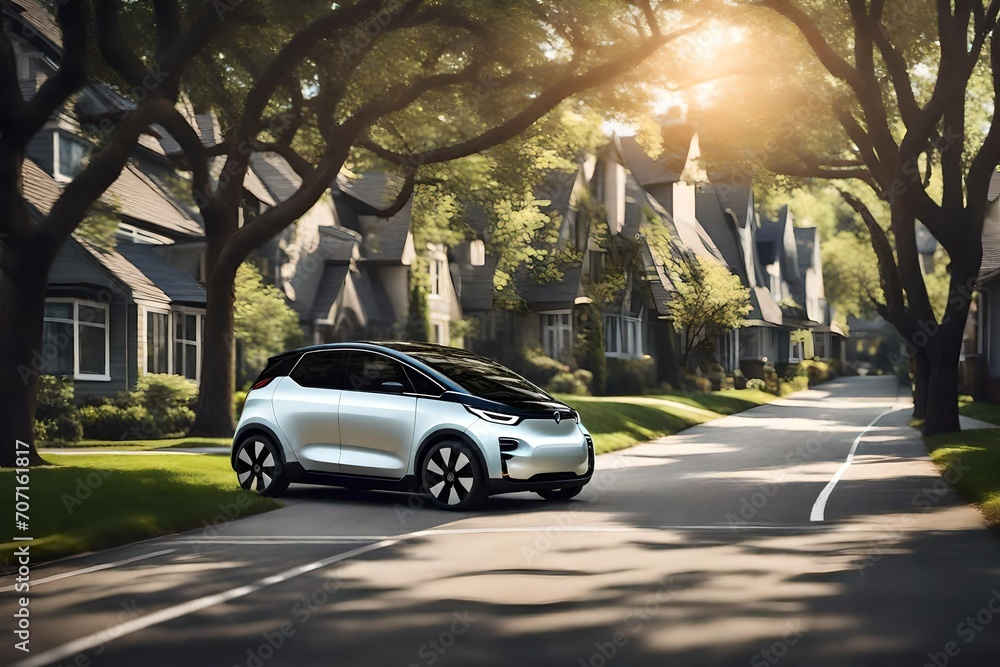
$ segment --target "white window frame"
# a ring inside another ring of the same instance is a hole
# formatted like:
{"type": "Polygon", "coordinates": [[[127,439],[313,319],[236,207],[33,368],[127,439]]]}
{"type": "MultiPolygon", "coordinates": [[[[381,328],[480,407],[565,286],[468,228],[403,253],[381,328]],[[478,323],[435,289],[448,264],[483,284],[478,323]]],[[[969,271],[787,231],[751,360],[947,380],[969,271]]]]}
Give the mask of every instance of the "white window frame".
{"type": "Polygon", "coordinates": [[[147,337],[148,331],[149,315],[153,314],[160,315],[166,315],[167,319],[167,338],[166,342],[167,350],[167,365],[166,374],[172,374],[173,368],[173,358],[174,354],[173,349],[173,323],[170,309],[166,309],[150,308],[144,308],[143,334],[145,342],[144,353],[144,374],[151,374],[152,372],[148,366],[148,351],[149,342],[147,337]]]}
{"type": "Polygon", "coordinates": [[[62,137],[60,132],[53,132],[53,179],[58,182],[63,183],[68,183],[72,181],[74,177],[70,175],[65,174],[61,171],[60,156],[60,140],[64,139],[68,141],[72,141],[71,139],[62,137]]]}
{"type": "MultiPolygon", "coordinates": [[[[195,382],[200,384],[203,360],[203,343],[204,311],[179,307],[170,309],[170,340],[171,346],[168,355],[170,359],[169,366],[172,374],[187,377],[183,371],[183,360],[178,360],[175,353],[176,345],[179,341],[176,337],[176,318],[191,315],[196,316],[195,335],[196,373],[195,382]]],[[[181,342],[185,343],[185,348],[189,347],[190,339],[184,338],[181,342]]]]}
{"type": "Polygon", "coordinates": [[[788,363],[801,363],[804,352],[804,341],[795,341],[789,340],[789,354],[788,363]],[[799,354],[795,354],[796,349],[798,350],[799,354]]]}
{"type": "Polygon", "coordinates": [[[444,288],[443,280],[446,269],[444,259],[431,256],[429,270],[431,282],[429,296],[435,298],[443,298],[444,288]]]}
{"type": "Polygon", "coordinates": [[[605,314],[603,323],[604,329],[605,355],[609,357],[622,358],[641,358],[643,353],[642,318],[618,314],[605,314]],[[609,345],[611,338],[606,334],[612,327],[616,328],[618,335],[615,339],[617,343],[617,349],[612,349],[609,345]]]}
{"type": "Polygon", "coordinates": [[[65,298],[46,298],[45,303],[71,303],[73,307],[73,319],[51,317],[45,316],[43,320],[53,322],[68,323],[73,325],[73,379],[80,381],[110,381],[110,309],[108,304],[81,299],[65,298]],[[80,368],[80,326],[104,329],[104,373],[81,373],[80,368]],[[88,322],[80,323],[79,310],[80,305],[104,311],[104,325],[99,325],[88,322]]]}
{"type": "Polygon", "coordinates": [[[572,310],[539,312],[541,323],[542,346],[546,355],[558,360],[563,350],[563,333],[568,332],[569,344],[572,348],[573,336],[572,310]],[[549,345],[550,332],[558,345],[557,349],[549,345]],[[556,318],[554,322],[550,322],[550,318],[556,318]]]}
{"type": "Polygon", "coordinates": [[[479,239],[476,239],[470,242],[469,250],[470,258],[470,264],[473,266],[485,266],[485,244],[483,240],[479,239]]]}

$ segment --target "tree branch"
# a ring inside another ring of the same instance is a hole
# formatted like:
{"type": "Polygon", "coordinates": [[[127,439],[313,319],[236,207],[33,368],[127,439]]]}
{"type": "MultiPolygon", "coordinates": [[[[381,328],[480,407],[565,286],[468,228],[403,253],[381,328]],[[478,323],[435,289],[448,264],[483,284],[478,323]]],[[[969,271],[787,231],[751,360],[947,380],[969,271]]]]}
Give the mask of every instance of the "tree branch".
{"type": "Polygon", "coordinates": [[[664,45],[694,30],[693,26],[645,40],[637,47],[583,73],[566,75],[562,80],[536,95],[525,108],[506,121],[469,140],[415,154],[401,154],[380,146],[366,136],[359,143],[387,161],[403,166],[413,166],[443,162],[463,157],[503,143],[524,131],[565,98],[599,84],[630,69],[653,54],[664,45]]]}
{"type": "Polygon", "coordinates": [[[82,0],[68,0],[57,4],[57,12],[63,39],[63,53],[58,69],[25,104],[20,124],[18,142],[22,146],[26,146],[32,137],[47,123],[49,118],[65,103],[66,99],[84,85],[86,73],[88,32],[87,27],[88,17],[82,0]]]}
{"type": "Polygon", "coordinates": [[[887,311],[883,316],[889,321],[893,323],[902,318],[905,306],[902,285],[899,275],[899,270],[894,257],[891,245],[884,231],[866,205],[854,196],[842,190],[838,190],[843,198],[860,216],[868,229],[871,236],[872,245],[878,259],[878,265],[880,280],[884,295],[887,311]]]}

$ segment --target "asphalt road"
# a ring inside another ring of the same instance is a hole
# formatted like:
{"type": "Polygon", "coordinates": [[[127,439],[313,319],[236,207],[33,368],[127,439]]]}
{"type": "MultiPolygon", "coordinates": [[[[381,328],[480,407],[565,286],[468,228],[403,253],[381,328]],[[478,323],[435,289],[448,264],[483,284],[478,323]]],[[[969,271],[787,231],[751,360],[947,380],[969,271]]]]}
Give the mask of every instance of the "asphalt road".
{"type": "MultiPolygon", "coordinates": [[[[31,656],[15,655],[9,632],[0,649],[2,664],[44,665],[268,667],[277,665],[416,666],[793,665],[995,665],[1000,663],[1000,544],[973,509],[958,501],[928,460],[892,378],[851,378],[598,460],[598,474],[578,500],[548,503],[530,494],[493,498],[482,512],[458,515],[418,507],[414,496],[299,486],[290,488],[286,509],[231,522],[239,508],[220,508],[220,522],[206,530],[154,540],[53,564],[33,571],[31,656]]],[[[2,592],[7,626],[12,593],[2,592]]]]}

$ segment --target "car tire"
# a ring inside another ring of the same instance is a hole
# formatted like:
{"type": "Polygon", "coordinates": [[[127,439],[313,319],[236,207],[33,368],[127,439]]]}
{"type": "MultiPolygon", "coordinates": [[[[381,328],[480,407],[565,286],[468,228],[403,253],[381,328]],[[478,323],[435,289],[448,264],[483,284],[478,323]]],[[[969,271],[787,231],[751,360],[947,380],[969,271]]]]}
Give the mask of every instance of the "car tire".
{"type": "Polygon", "coordinates": [[[234,466],[240,486],[245,490],[254,492],[261,496],[270,497],[277,497],[287,489],[289,482],[284,473],[283,461],[277,448],[270,439],[262,435],[253,435],[246,438],[238,445],[234,459],[234,466]]]}
{"type": "Polygon", "coordinates": [[[549,501],[568,500],[573,498],[580,494],[583,489],[583,486],[579,486],[575,487],[541,490],[536,492],[544,499],[549,501]]]}
{"type": "Polygon", "coordinates": [[[432,505],[438,508],[451,511],[464,511],[474,509],[483,503],[488,495],[487,480],[480,467],[478,458],[470,446],[463,442],[454,439],[433,444],[421,461],[420,471],[421,489],[432,505]]]}

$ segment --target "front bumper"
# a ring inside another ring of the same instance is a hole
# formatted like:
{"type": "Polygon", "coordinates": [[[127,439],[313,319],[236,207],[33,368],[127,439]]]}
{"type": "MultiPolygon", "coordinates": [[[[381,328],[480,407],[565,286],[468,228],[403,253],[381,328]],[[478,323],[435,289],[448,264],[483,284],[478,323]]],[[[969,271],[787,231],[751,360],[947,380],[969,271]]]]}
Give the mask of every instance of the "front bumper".
{"type": "MultiPolygon", "coordinates": [[[[489,479],[490,495],[496,494],[582,487],[590,481],[593,475],[595,463],[595,455],[593,441],[589,435],[585,435],[587,454],[585,472],[538,472],[526,478],[510,475],[513,471],[509,469],[516,463],[515,457],[506,452],[501,453],[502,478],[489,479]]],[[[543,468],[549,465],[556,465],[566,455],[560,451],[539,465],[543,468]]],[[[533,451],[532,459],[540,455],[545,456],[544,447],[533,451]]],[[[517,467],[517,472],[523,474],[526,468],[524,462],[517,467]]],[[[533,461],[531,465],[536,465],[533,461]]]]}

